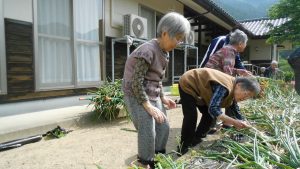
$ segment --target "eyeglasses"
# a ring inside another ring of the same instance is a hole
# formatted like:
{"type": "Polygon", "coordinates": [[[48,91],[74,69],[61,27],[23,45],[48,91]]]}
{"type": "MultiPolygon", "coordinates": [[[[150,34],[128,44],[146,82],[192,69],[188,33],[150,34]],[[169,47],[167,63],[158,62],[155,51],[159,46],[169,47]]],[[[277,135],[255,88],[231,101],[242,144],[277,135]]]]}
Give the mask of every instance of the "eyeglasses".
{"type": "Polygon", "coordinates": [[[178,37],[174,37],[175,40],[177,45],[183,44],[184,42],[182,38],[178,37]]]}

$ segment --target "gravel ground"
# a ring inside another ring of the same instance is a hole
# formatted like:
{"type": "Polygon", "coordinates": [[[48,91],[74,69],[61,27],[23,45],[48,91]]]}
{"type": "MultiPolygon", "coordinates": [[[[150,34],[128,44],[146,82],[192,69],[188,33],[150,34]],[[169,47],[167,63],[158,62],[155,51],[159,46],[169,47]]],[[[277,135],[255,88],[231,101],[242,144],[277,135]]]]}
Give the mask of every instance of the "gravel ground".
{"type": "MultiPolygon", "coordinates": [[[[105,169],[111,169],[128,168],[128,167],[132,161],[136,160],[137,150],[137,136],[136,132],[132,132],[124,129],[134,130],[132,123],[125,119],[119,119],[110,123],[99,123],[92,122],[79,127],[70,128],[74,130],[74,131],[59,139],[42,140],[35,143],[25,145],[21,147],[1,152],[0,153],[0,168],[3,169],[96,169],[98,165],[105,169]]],[[[171,152],[172,150],[176,150],[177,143],[176,139],[180,134],[182,122],[182,115],[181,108],[175,108],[177,109],[168,110],[168,119],[171,125],[169,140],[167,146],[167,152],[171,152]]]]}

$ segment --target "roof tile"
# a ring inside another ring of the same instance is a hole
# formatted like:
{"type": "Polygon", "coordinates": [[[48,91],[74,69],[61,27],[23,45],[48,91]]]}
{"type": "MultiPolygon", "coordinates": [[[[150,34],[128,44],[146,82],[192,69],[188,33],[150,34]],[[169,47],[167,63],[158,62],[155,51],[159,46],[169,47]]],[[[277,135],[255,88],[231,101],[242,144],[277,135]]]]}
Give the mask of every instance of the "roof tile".
{"type": "Polygon", "coordinates": [[[279,26],[290,20],[288,18],[270,19],[262,18],[264,19],[259,19],[243,21],[241,23],[243,26],[244,27],[255,36],[263,36],[268,35],[268,33],[270,29],[270,25],[277,26],[279,26]]]}

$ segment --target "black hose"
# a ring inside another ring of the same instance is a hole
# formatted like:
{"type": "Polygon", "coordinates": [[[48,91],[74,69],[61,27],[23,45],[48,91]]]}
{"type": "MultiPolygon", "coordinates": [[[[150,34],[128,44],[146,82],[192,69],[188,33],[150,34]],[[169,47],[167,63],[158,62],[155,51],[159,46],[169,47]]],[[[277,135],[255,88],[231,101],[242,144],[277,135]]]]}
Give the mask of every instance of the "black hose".
{"type": "Polygon", "coordinates": [[[16,148],[26,144],[37,142],[41,140],[43,138],[42,135],[34,135],[36,136],[31,136],[26,138],[18,139],[2,143],[0,143],[0,151],[9,150],[7,149],[16,148]]]}

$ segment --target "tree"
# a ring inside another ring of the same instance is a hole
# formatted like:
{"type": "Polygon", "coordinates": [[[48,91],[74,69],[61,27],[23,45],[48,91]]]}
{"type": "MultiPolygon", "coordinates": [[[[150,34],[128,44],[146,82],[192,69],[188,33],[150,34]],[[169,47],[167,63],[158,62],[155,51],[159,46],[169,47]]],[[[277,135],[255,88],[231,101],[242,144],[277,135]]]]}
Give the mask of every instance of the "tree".
{"type": "Polygon", "coordinates": [[[290,19],[285,23],[277,27],[272,27],[270,32],[270,36],[267,41],[270,43],[282,43],[282,42],[287,40],[293,43],[294,44],[299,45],[300,43],[300,1],[298,0],[280,0],[279,3],[275,4],[269,9],[268,13],[271,19],[284,18],[286,17],[290,19]]]}

